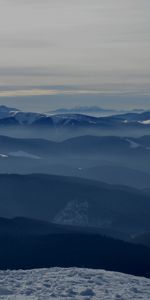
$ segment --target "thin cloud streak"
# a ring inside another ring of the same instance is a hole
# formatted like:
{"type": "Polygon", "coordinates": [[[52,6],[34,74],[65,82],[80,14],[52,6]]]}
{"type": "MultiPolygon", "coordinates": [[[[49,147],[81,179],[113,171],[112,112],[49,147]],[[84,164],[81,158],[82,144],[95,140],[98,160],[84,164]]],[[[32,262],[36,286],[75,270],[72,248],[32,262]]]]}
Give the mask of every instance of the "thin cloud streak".
{"type": "Polygon", "coordinates": [[[44,89],[31,89],[27,90],[10,90],[4,91],[6,90],[0,91],[0,97],[19,97],[38,96],[44,96],[71,95],[96,95],[127,95],[133,95],[135,96],[140,94],[144,96],[150,96],[150,91],[145,91],[141,90],[140,92],[135,90],[126,90],[122,91],[114,90],[70,90],[44,89]]]}

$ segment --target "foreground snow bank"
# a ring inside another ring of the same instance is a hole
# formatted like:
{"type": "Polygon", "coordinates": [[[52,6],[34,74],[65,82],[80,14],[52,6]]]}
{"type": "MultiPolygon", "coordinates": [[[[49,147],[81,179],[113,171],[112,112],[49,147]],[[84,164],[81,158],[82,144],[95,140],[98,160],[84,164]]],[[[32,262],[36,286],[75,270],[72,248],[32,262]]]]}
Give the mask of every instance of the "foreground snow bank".
{"type": "Polygon", "coordinates": [[[55,299],[59,300],[63,299],[67,300],[76,299],[87,300],[94,299],[92,300],[118,299],[125,300],[134,299],[136,300],[141,299],[150,300],[150,280],[145,278],[136,277],[119,273],[105,271],[101,270],[82,269],[72,268],[68,269],[54,268],[49,269],[41,269],[25,271],[20,270],[18,271],[0,271],[0,299],[19,300],[46,300],[55,299]]]}

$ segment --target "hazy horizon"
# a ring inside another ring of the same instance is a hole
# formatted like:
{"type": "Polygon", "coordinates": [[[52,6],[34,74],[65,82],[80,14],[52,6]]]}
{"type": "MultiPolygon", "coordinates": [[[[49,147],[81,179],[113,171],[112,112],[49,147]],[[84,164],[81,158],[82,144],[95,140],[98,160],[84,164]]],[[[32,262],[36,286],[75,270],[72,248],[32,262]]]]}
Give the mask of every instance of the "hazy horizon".
{"type": "Polygon", "coordinates": [[[20,109],[24,111],[39,112],[45,112],[62,108],[72,108],[78,106],[96,106],[100,107],[104,109],[123,110],[130,110],[139,109],[150,110],[150,101],[149,97],[135,97],[116,96],[118,97],[105,95],[104,96],[94,95],[87,95],[89,94],[81,95],[67,95],[59,94],[61,95],[49,96],[40,96],[4,97],[0,98],[0,105],[4,105],[20,109]]]}
{"type": "Polygon", "coordinates": [[[44,109],[78,105],[81,100],[81,105],[99,105],[105,107],[142,107],[149,108],[148,102],[150,95],[150,89],[149,85],[150,75],[150,37],[149,33],[150,27],[150,23],[149,14],[150,4],[148,0],[134,0],[130,1],[116,0],[110,0],[106,1],[102,0],[79,0],[75,1],[71,0],[42,0],[44,1],[34,0],[29,1],[21,0],[0,0],[1,9],[0,12],[0,38],[1,44],[0,67],[0,103],[6,104],[13,103],[21,108],[34,110],[35,100],[39,110],[44,109]],[[44,105],[39,103],[39,95],[44,105]],[[23,98],[25,101],[24,105],[22,102],[23,98]]]}

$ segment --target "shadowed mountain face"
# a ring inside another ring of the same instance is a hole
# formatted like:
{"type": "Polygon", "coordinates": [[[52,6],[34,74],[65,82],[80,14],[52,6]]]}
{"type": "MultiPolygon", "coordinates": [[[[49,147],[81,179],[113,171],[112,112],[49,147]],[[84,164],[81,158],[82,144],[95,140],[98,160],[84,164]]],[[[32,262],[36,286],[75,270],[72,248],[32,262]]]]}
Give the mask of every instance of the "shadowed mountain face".
{"type": "Polygon", "coordinates": [[[24,269],[52,267],[56,266],[65,267],[73,267],[71,266],[90,268],[111,270],[131,274],[150,277],[150,250],[147,248],[108,238],[97,235],[75,233],[73,234],[55,234],[39,236],[23,236],[23,238],[4,236],[6,237],[0,237],[1,248],[0,246],[0,269],[24,269]]]}
{"type": "Polygon", "coordinates": [[[133,244],[134,243],[139,245],[143,245],[147,247],[150,247],[150,232],[145,232],[147,233],[143,233],[139,235],[134,236],[131,240],[133,244]]]}
{"type": "Polygon", "coordinates": [[[61,234],[73,232],[78,232],[79,230],[78,228],[76,229],[73,227],[62,226],[43,221],[32,219],[21,217],[17,217],[12,219],[4,218],[0,217],[0,237],[4,237],[6,236],[10,237],[14,237],[33,236],[37,236],[51,234],[61,234]]]}
{"type": "MultiPolygon", "coordinates": [[[[54,224],[48,222],[20,217],[12,219],[0,218],[0,241],[1,245],[0,250],[0,269],[22,269],[59,266],[62,267],[69,267],[73,266],[91,268],[100,268],[144,276],[150,277],[149,266],[150,250],[141,246],[132,244],[136,243],[135,239],[127,238],[133,242],[121,242],[121,234],[118,241],[117,239],[117,232],[113,232],[115,239],[110,238],[111,233],[105,229],[89,228],[77,227],[65,225],[66,226],[54,224]]],[[[125,238],[122,234],[122,239],[125,238]]]]}
{"type": "Polygon", "coordinates": [[[1,216],[0,221],[0,238],[5,236],[13,238],[19,238],[32,236],[36,236],[56,234],[73,234],[77,233],[82,234],[91,234],[96,235],[94,234],[110,237],[117,238],[121,240],[127,241],[131,241],[130,235],[117,231],[113,230],[110,228],[87,227],[78,225],[75,226],[71,225],[66,225],[53,223],[45,221],[42,221],[38,219],[34,219],[22,217],[8,218],[2,218],[1,216]]]}
{"type": "Polygon", "coordinates": [[[114,186],[87,180],[57,176],[39,175],[28,175],[24,176],[18,175],[0,175],[0,185],[1,195],[0,206],[1,216],[6,217],[11,217],[22,216],[30,218],[35,218],[64,225],[71,225],[75,226],[104,228],[109,230],[121,232],[124,234],[135,234],[150,230],[149,217],[150,219],[150,197],[137,190],[124,187],[114,186]]]}

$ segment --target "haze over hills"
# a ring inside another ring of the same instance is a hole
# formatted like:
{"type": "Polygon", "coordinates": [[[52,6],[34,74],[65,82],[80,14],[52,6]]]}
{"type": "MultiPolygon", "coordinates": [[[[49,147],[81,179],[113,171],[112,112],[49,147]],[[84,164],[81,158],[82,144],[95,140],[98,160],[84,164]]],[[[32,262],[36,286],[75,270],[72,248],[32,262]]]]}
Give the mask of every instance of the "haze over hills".
{"type": "Polygon", "coordinates": [[[143,153],[145,155],[150,153],[150,136],[144,136],[140,138],[128,137],[104,136],[106,137],[91,136],[89,135],[71,138],[60,142],[56,142],[43,139],[36,139],[14,138],[0,135],[0,140],[1,152],[4,152],[6,155],[13,151],[26,151],[33,154],[37,154],[42,157],[45,156],[56,155],[60,153],[63,155],[66,153],[67,155],[71,154],[82,155],[82,154],[87,155],[91,155],[95,154],[96,155],[104,153],[110,153],[108,154],[118,153],[123,154],[127,153],[131,154],[133,153],[139,155],[143,153]]]}
{"type": "Polygon", "coordinates": [[[54,299],[77,300],[148,300],[150,295],[150,149],[150,39],[149,33],[150,25],[150,1],[146,0],[108,0],[76,0],[21,0],[0,0],[0,161],[0,300],[50,300],[54,299]],[[149,280],[130,277],[129,274],[149,278],[149,280]],[[98,273],[87,268],[106,270],[98,273]],[[112,271],[112,280],[108,280],[111,275],[105,271],[112,271]],[[123,272],[129,275],[117,274],[113,272],[123,272]],[[52,270],[46,268],[57,268],[52,270]]]}
{"type": "Polygon", "coordinates": [[[123,166],[107,165],[104,164],[99,166],[91,167],[87,168],[79,169],[78,174],[78,176],[95,180],[97,180],[108,183],[113,184],[117,184],[135,187],[136,188],[140,188],[142,189],[146,187],[150,186],[150,175],[149,173],[123,166]]]}
{"type": "Polygon", "coordinates": [[[150,183],[149,178],[150,174],[148,162],[150,162],[150,136],[144,136],[139,138],[107,136],[106,137],[90,136],[82,136],[65,140],[61,142],[56,142],[43,139],[36,139],[14,138],[6,136],[0,136],[0,160],[1,166],[0,173],[17,173],[22,174],[33,173],[43,173],[72,176],[83,177],[107,182],[108,183],[127,185],[140,188],[150,188],[150,183]]]}
{"type": "Polygon", "coordinates": [[[0,189],[1,193],[0,208],[1,213],[0,224],[1,254],[4,260],[0,264],[1,268],[44,267],[59,265],[63,267],[75,265],[81,267],[84,263],[86,267],[103,268],[125,272],[137,275],[149,276],[148,269],[146,262],[149,258],[149,249],[135,245],[142,236],[146,237],[144,244],[141,238],[141,244],[148,246],[148,237],[150,230],[150,197],[148,191],[150,187],[150,173],[149,169],[150,157],[150,144],[149,125],[150,112],[133,112],[102,117],[98,117],[75,113],[50,114],[28,113],[4,107],[0,109],[0,189]],[[126,268],[122,263],[122,257],[126,254],[125,249],[129,250],[126,260],[132,260],[130,267],[126,268]],[[44,258],[40,258],[39,252],[33,261],[33,252],[36,253],[36,248],[40,249],[40,254],[44,253],[44,258]],[[114,249],[109,262],[107,264],[108,256],[107,247],[114,249]],[[141,254],[145,256],[145,260],[135,268],[141,254]],[[119,261],[118,265],[114,259],[114,253],[118,253],[119,261]],[[86,250],[92,244],[97,250],[92,249],[90,253],[86,250]],[[6,249],[13,244],[15,245],[11,253],[6,249]],[[78,249],[79,256],[75,257],[73,249],[78,249]],[[67,250],[71,253],[70,260],[68,260],[67,250]],[[62,254],[57,252],[59,248],[63,249],[62,254]],[[20,250],[24,258],[19,256],[20,250]],[[112,134],[107,135],[110,129],[112,134]],[[135,255],[137,260],[132,261],[135,255]],[[124,133],[119,136],[119,131],[124,133]],[[39,139],[39,131],[42,137],[39,139]],[[23,241],[19,240],[22,235],[23,241]],[[126,131],[130,135],[125,135],[126,131]],[[144,131],[144,135],[139,134],[144,131]],[[101,257],[102,253],[106,254],[101,257]],[[61,138],[57,138],[60,134],[61,138]]]}

